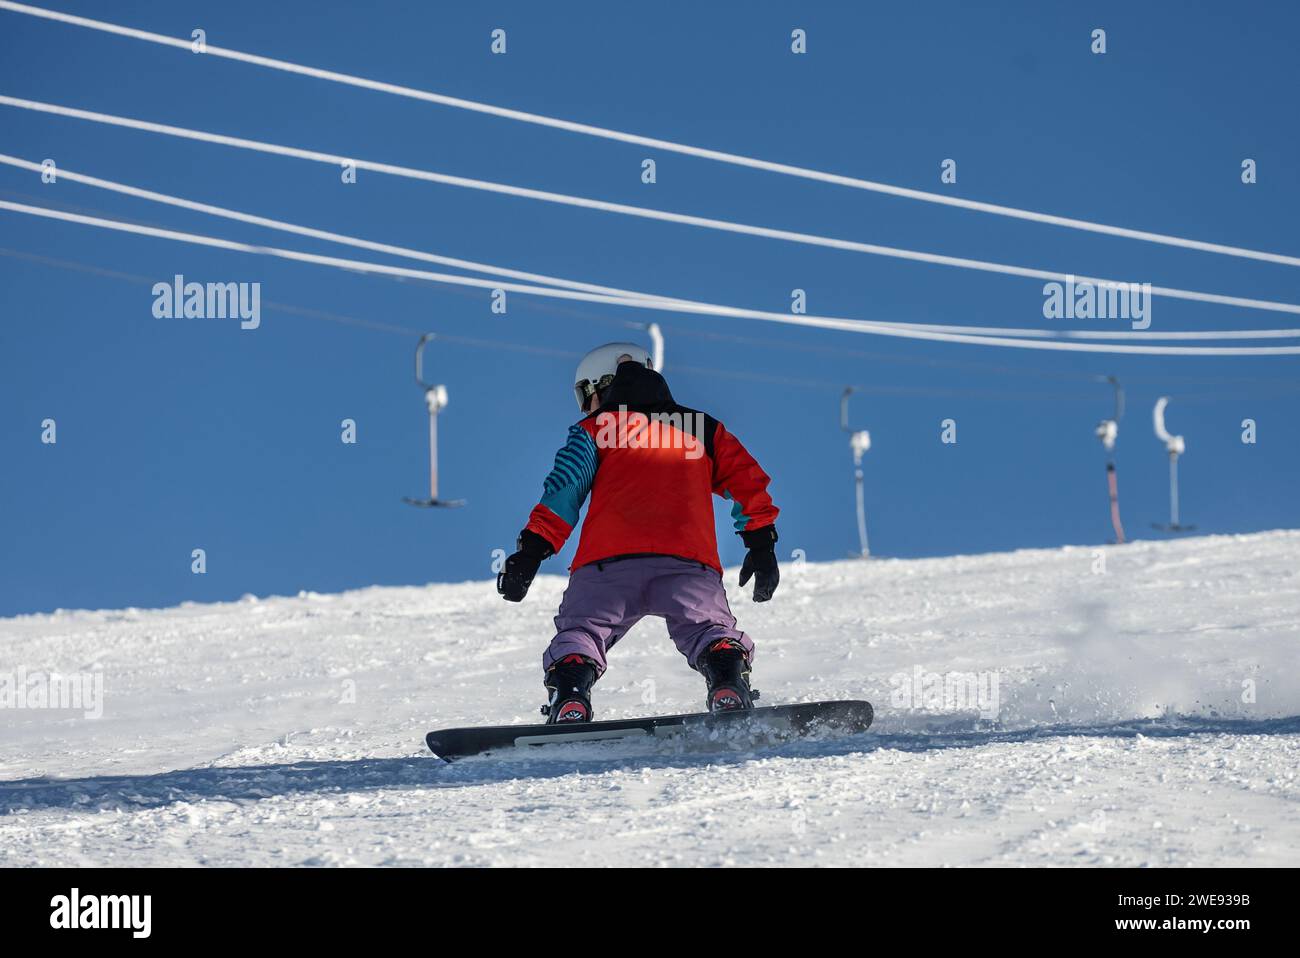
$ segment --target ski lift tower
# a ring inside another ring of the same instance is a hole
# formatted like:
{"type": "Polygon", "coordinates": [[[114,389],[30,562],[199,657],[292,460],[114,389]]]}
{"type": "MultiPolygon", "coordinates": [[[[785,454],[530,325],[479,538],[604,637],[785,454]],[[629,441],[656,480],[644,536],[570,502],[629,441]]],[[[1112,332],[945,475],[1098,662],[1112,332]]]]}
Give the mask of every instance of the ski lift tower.
{"type": "Polygon", "coordinates": [[[1166,429],[1164,418],[1165,409],[1169,401],[1168,397],[1160,397],[1155,404],[1153,415],[1155,435],[1164,443],[1169,458],[1170,472],[1170,522],[1166,527],[1153,523],[1155,528],[1171,532],[1190,531],[1196,527],[1181,525],[1179,519],[1178,469],[1178,459],[1185,450],[1184,437],[1172,435],[1166,429]]]}
{"type": "Polygon", "coordinates": [[[1108,375],[1107,380],[1114,388],[1115,411],[1113,419],[1102,420],[1095,429],[1095,435],[1100,439],[1107,454],[1107,463],[1106,467],[1111,519],[1118,545],[1126,542],[1121,520],[1118,499],[1117,475],[1115,449],[1119,426],[1124,410],[1124,393],[1116,377],[1108,375]]]}
{"type": "Polygon", "coordinates": [[[855,431],[850,428],[848,414],[849,400],[855,389],[851,386],[845,388],[841,398],[840,421],[842,430],[850,434],[850,447],[853,453],[856,499],[857,524],[860,546],[859,557],[870,558],[867,534],[864,498],[864,479],[862,460],[864,453],[869,450],[871,441],[868,430],[855,431]]]}
{"type": "Polygon", "coordinates": [[[448,399],[447,391],[444,385],[428,383],[424,380],[423,355],[427,343],[437,337],[435,333],[426,333],[419,339],[415,354],[415,379],[424,392],[424,398],[429,418],[429,447],[430,451],[429,494],[428,499],[417,499],[403,496],[403,501],[413,506],[426,507],[458,507],[465,505],[465,500],[441,500],[438,495],[437,446],[437,418],[440,411],[447,405],[448,399]]]}

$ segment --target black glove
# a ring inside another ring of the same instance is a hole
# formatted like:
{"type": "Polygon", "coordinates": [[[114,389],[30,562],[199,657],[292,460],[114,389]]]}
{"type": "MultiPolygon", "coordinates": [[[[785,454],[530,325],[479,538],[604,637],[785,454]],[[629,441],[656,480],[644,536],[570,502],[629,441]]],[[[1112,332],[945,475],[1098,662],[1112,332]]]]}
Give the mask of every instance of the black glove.
{"type": "Polygon", "coordinates": [[[780,579],[778,565],[774,547],[777,540],[777,534],[774,525],[739,533],[747,548],[748,552],[741,569],[739,584],[743,587],[751,577],[755,578],[753,601],[758,602],[768,601],[775,592],[780,579]]]}
{"type": "Polygon", "coordinates": [[[518,602],[524,598],[543,560],[554,554],[554,550],[546,539],[538,534],[526,529],[520,533],[517,542],[517,551],[506,559],[503,571],[497,576],[497,590],[507,601],[518,602]]]}

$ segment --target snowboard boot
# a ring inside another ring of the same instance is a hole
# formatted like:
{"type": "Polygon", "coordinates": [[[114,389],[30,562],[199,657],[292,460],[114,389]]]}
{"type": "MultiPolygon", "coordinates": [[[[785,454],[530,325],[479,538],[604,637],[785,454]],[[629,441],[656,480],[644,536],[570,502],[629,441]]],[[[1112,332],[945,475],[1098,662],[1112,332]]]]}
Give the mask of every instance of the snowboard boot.
{"type": "Polygon", "coordinates": [[[547,724],[592,722],[593,715],[590,695],[591,689],[597,677],[595,664],[589,659],[577,654],[570,654],[553,664],[546,674],[544,684],[549,693],[548,703],[540,708],[542,713],[547,716],[547,724]]]}
{"type": "Polygon", "coordinates": [[[711,644],[698,658],[696,668],[705,678],[708,685],[706,703],[708,711],[713,712],[753,709],[753,700],[758,697],[758,692],[751,690],[749,683],[749,664],[745,651],[738,641],[730,639],[721,639],[711,644]]]}

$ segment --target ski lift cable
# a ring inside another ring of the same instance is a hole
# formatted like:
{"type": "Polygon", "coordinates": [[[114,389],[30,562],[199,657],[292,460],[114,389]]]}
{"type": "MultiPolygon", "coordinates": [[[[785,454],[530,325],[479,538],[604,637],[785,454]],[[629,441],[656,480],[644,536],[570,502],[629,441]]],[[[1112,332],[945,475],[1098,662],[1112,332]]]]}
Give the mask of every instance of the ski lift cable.
{"type": "MultiPolygon", "coordinates": [[[[1103,374],[1041,367],[1029,368],[979,361],[845,348],[841,345],[787,341],[700,329],[672,324],[662,326],[665,331],[674,335],[793,352],[803,352],[828,355],[843,359],[862,359],[886,363],[946,367],[1000,375],[1040,379],[1067,380],[1082,383],[1107,383],[1112,378],[1103,374]]],[[[1195,385],[1270,385],[1291,392],[1300,390],[1300,384],[1294,378],[1181,376],[1173,375],[1148,375],[1144,376],[1126,376],[1127,381],[1150,385],[1170,382],[1195,385]]],[[[1180,394],[1177,398],[1201,400],[1218,394],[1180,394]]]]}
{"type": "MultiPolygon", "coordinates": [[[[518,270],[340,234],[149,190],[67,169],[60,169],[58,175],[69,181],[149,201],[277,230],[410,259],[452,266],[472,271],[627,298],[640,298],[652,301],[690,302],[685,300],[518,270]]],[[[1028,337],[1095,339],[1149,339],[1188,340],[1300,338],[1300,329],[1210,331],[1050,330],[930,324],[878,320],[881,325],[963,334],[1028,337]]],[[[36,172],[43,170],[40,163],[0,153],[0,164],[36,172]]],[[[636,324],[648,331],[653,341],[655,333],[644,324],[636,324]]]]}
{"type": "MultiPolygon", "coordinates": [[[[657,298],[633,291],[585,283],[451,257],[313,228],[153,191],[60,168],[56,175],[61,179],[157,203],[367,250],[479,272],[499,275],[556,286],[630,297],[657,298]]],[[[42,172],[41,164],[0,152],[0,164],[36,172],[42,172]]]]}
{"type": "MultiPolygon", "coordinates": [[[[1107,381],[1107,377],[1099,374],[1051,369],[1029,369],[978,361],[861,350],[846,350],[843,346],[775,340],[675,325],[659,324],[662,329],[678,336],[729,342],[762,348],[830,354],[843,358],[858,358],[908,364],[959,368],[1033,378],[1069,379],[1091,382],[1107,381]]],[[[528,308],[540,312],[628,329],[646,330],[655,322],[621,318],[581,310],[556,302],[543,300],[528,304],[528,308]]],[[[1287,388],[1295,385],[1293,380],[1262,379],[1258,377],[1159,376],[1125,377],[1133,382],[1205,385],[1229,385],[1275,383],[1287,388]]],[[[121,278],[127,277],[102,268],[28,253],[8,248],[0,248],[0,254],[53,266],[121,278]]],[[[1240,332],[1160,333],[1160,337],[1217,338],[1250,338],[1288,336],[1299,331],[1275,330],[1240,332]]],[[[0,191],[0,196],[6,195],[24,200],[37,199],[64,210],[108,217],[107,211],[12,191],[0,191]]],[[[1056,335],[1107,336],[1144,335],[1119,331],[1113,334],[1089,331],[1053,331],[1056,335]]],[[[980,332],[989,328],[966,326],[940,326],[925,324],[918,328],[980,332]]],[[[1212,400],[1216,394],[1178,393],[1180,401],[1197,402],[1212,400]]],[[[452,285],[447,293],[465,296],[473,295],[476,290],[452,285]]],[[[161,226],[157,221],[125,219],[138,225],[161,226]]],[[[355,320],[356,325],[375,326],[371,321],[355,320]]],[[[418,335],[419,330],[409,329],[402,332],[418,335]]],[[[1009,333],[1025,332],[1013,328],[1009,333]]],[[[905,327],[919,324],[901,323],[905,327]]]]}
{"type": "MultiPolygon", "coordinates": [[[[1126,289],[1133,284],[1123,281],[881,245],[655,209],[493,182],[380,162],[354,159],[343,155],[303,149],[8,96],[0,94],[0,105],[236,148],[333,165],[350,164],[357,169],[428,182],[683,225],[918,262],[1047,281],[1066,282],[1108,289],[1126,289]]],[[[1300,315],[1300,304],[1150,285],[1149,294],[1162,297],[1300,315]]]]}
{"type": "MultiPolygon", "coordinates": [[[[202,55],[235,61],[307,77],[563,131],[670,152],[706,160],[850,188],[1049,225],[1210,253],[1300,267],[1300,257],[1113,225],[926,191],[632,133],[399,85],[213,45],[205,43],[202,55]]],[[[194,41],[6,0],[0,0],[0,9],[11,12],[134,39],[194,53],[194,41]]]]}
{"type": "MultiPolygon", "coordinates": [[[[1086,396],[1004,390],[900,386],[876,382],[851,386],[857,394],[952,399],[972,399],[1015,402],[1038,401],[1090,402],[1086,396]]],[[[419,328],[376,321],[263,298],[261,307],[266,311],[401,336],[408,339],[422,335],[419,328]]],[[[890,363],[914,360],[927,364],[952,365],[977,371],[1031,375],[1037,378],[1069,379],[1080,382],[1106,382],[1106,376],[1078,373],[1037,372],[986,363],[959,361],[921,360],[917,357],[826,347],[842,358],[866,358],[890,363]]],[[[813,390],[842,391],[842,380],[801,378],[719,368],[675,365],[674,374],[702,377],[708,379],[727,378],[813,390]]],[[[47,267],[75,271],[152,288],[155,278],[0,246],[0,255],[47,267]]],[[[489,339],[439,332],[439,343],[503,352],[514,352],[566,360],[580,359],[582,352],[496,338],[489,339]]],[[[1266,386],[1265,395],[1300,393],[1300,382],[1254,377],[1242,380],[1203,379],[1165,376],[1157,379],[1199,383],[1245,383],[1266,386]]],[[[810,344],[786,343],[749,337],[707,334],[682,327],[664,327],[675,335],[697,334],[726,341],[802,351],[810,344]]],[[[1218,402],[1256,397],[1260,392],[1234,394],[1216,393],[1172,393],[1181,402],[1218,402]]],[[[641,328],[648,324],[630,321],[619,324],[641,328]]],[[[1150,376],[1139,381],[1153,381],[1150,376]]]]}
{"type": "Polygon", "coordinates": [[[790,314],[689,301],[631,299],[448,274],[326,256],[287,249],[242,243],[213,237],[124,223],[0,200],[0,209],[95,227],[339,268],[347,271],[378,274],[482,288],[503,289],[524,294],[604,303],[629,307],[739,318],[906,338],[996,346],[1085,352],[1157,355],[1300,355],[1300,347],[1174,347],[1029,340],[977,335],[961,335],[890,327],[869,321],[819,316],[790,314]]]}
{"type": "MultiPolygon", "coordinates": [[[[663,326],[670,334],[800,352],[830,352],[845,359],[864,359],[883,364],[920,364],[1030,377],[1098,383],[1106,379],[1096,374],[1025,369],[961,360],[945,360],[916,356],[904,356],[809,343],[787,343],[691,329],[680,326],[663,326]]],[[[929,396],[946,399],[987,399],[1020,402],[1037,399],[1046,402],[1088,402],[1087,398],[1053,393],[1019,393],[1003,390],[937,389],[915,386],[894,386],[876,382],[869,385],[853,385],[854,392],[867,394],[929,396]]],[[[408,337],[419,337],[421,331],[411,326],[401,326],[264,298],[261,307],[267,311],[408,337]]],[[[55,269],[64,269],[148,287],[156,281],[152,277],[0,246],[0,255],[55,269]]],[[[692,376],[732,378],[800,389],[841,390],[840,382],[702,367],[675,366],[676,372],[692,376]]],[[[554,359],[579,359],[581,352],[499,339],[487,339],[440,332],[437,341],[461,346],[550,357],[554,359]]],[[[1300,384],[1290,380],[1262,380],[1254,376],[1244,383],[1283,383],[1293,391],[1300,391],[1300,384]]],[[[1187,402],[1218,399],[1220,394],[1178,394],[1178,398],[1187,402]]],[[[615,321],[593,315],[584,317],[641,329],[650,324],[631,321],[615,321]]],[[[1185,382],[1201,382],[1194,377],[1182,377],[1185,382]]],[[[528,304],[531,309],[544,304],[528,304]]]]}
{"type": "Polygon", "coordinates": [[[575,290],[558,289],[408,268],[308,253],[296,250],[245,243],[197,234],[143,226],[0,200],[1,210],[129,233],[331,267],[354,272],[379,274],[489,289],[500,289],[523,294],[603,303],[627,307],[745,319],[904,338],[1016,348],[1084,352],[1167,355],[1225,356],[1300,355],[1300,346],[1236,347],[1186,347],[1097,343],[954,334],[888,326],[870,321],[749,309],[695,301],[629,299],[575,290]]]}
{"type": "MultiPolygon", "coordinates": [[[[981,399],[1016,402],[1033,401],[1087,401],[1085,397],[1051,393],[1027,393],[1022,391],[975,389],[955,389],[892,385],[876,382],[869,384],[853,384],[854,392],[875,395],[981,399]]],[[[409,326],[401,326],[263,298],[261,306],[266,311],[397,335],[407,338],[419,337],[422,330],[409,326]]],[[[839,390],[843,385],[837,380],[802,378],[709,367],[674,365],[675,374],[711,378],[728,378],[804,389],[839,390]]],[[[514,352],[575,361],[582,356],[582,352],[495,338],[491,339],[439,332],[437,336],[439,343],[504,352],[514,352]]],[[[45,256],[0,246],[0,255],[47,267],[74,271],[148,287],[155,283],[155,278],[105,268],[77,261],[45,256]]],[[[916,358],[852,350],[836,349],[838,355],[848,358],[868,358],[891,362],[916,358]]],[[[724,335],[723,340],[786,349],[803,345],[724,335]]],[[[975,363],[958,363],[975,370],[1001,372],[1025,372],[1014,368],[975,363]]],[[[681,327],[673,327],[668,330],[675,335],[688,335],[694,331],[681,327]]],[[[1073,379],[1092,381],[1100,377],[1078,374],[1073,379]]],[[[1042,373],[1044,377],[1060,378],[1051,373],[1042,373]]],[[[1286,382],[1300,391],[1300,385],[1286,382]]],[[[641,327],[647,324],[627,323],[641,327]]]]}
{"type": "MultiPolygon", "coordinates": [[[[815,344],[787,342],[706,331],[673,325],[661,327],[675,336],[684,336],[789,351],[833,354],[842,358],[875,360],[884,362],[960,368],[978,371],[1043,378],[1095,381],[1097,376],[1083,373],[1025,370],[987,363],[921,357],[861,350],[846,350],[841,346],[820,346],[815,344]]],[[[46,256],[7,247],[0,247],[0,255],[48,267],[85,273],[151,287],[155,278],[110,269],[78,261],[46,256]]],[[[356,318],[322,310],[265,300],[262,308],[289,314],[405,336],[420,336],[420,329],[356,318]]],[[[440,342],[477,347],[526,352],[558,358],[575,359],[582,357],[579,352],[494,339],[473,338],[440,332],[440,342]]],[[[628,328],[644,329],[661,324],[619,319],[595,314],[577,313],[578,318],[628,328]]],[[[840,387],[829,382],[793,379],[785,377],[754,376],[755,381],[811,388],[840,387]]],[[[552,303],[528,303],[528,308],[553,312],[558,315],[573,316],[575,311],[560,308],[548,309],[552,303]]],[[[700,374],[732,375],[729,371],[679,366],[677,370],[700,374]]],[[[469,289],[453,287],[448,292],[471,293],[469,289]]],[[[860,391],[877,391],[877,387],[857,386],[860,391]]],[[[951,391],[928,393],[935,395],[957,395],[951,391]]],[[[902,387],[880,387],[888,393],[902,387]]],[[[1252,377],[1248,382],[1260,383],[1259,377],[1252,377]]],[[[998,394],[1005,398],[1016,394],[998,394]]]]}
{"type": "MultiPolygon", "coordinates": [[[[868,394],[947,398],[966,398],[1014,401],[1087,401],[1084,397],[1065,396],[1061,394],[961,389],[941,389],[873,383],[853,385],[855,391],[868,394]]],[[[262,308],[267,311],[387,333],[409,338],[422,335],[418,328],[374,321],[309,307],[263,299],[262,308]]],[[[74,271],[149,287],[155,283],[155,278],[105,268],[82,262],[46,256],[0,246],[0,255],[47,267],[74,271]]],[[[695,376],[728,378],[807,389],[841,389],[839,381],[780,376],[708,367],[675,365],[675,373],[695,376]]],[[[507,340],[472,337],[438,332],[439,343],[506,352],[517,352],[567,360],[581,358],[582,352],[507,340]]],[[[807,351],[808,344],[783,343],[759,338],[700,333],[706,337],[788,350],[807,351]]],[[[842,357],[877,359],[885,362],[910,361],[916,357],[825,347],[842,357]]],[[[991,364],[953,361],[960,367],[1000,373],[1026,373],[1041,378],[1061,378],[1052,372],[1035,373],[991,364]]],[[[675,335],[689,335],[700,332],[682,327],[664,327],[675,335]]],[[[1082,373],[1065,378],[1092,381],[1101,378],[1082,373]]],[[[630,321],[619,325],[644,327],[648,324],[630,321]]]]}
{"type": "MultiPolygon", "coordinates": [[[[1108,382],[1105,375],[1043,368],[1024,368],[986,362],[843,348],[838,345],[785,341],[696,329],[680,325],[662,325],[662,329],[673,335],[794,352],[835,355],[838,359],[861,359],[896,365],[903,364],[959,369],[991,374],[1087,383],[1108,382]]],[[[1300,392],[1300,384],[1291,378],[1245,377],[1157,376],[1125,377],[1129,382],[1258,387],[1246,393],[1171,393],[1180,402],[1217,402],[1268,395],[1290,395],[1300,392]]],[[[860,393],[1010,400],[1066,400],[1060,394],[933,389],[875,384],[853,386],[860,393]]],[[[328,311],[263,299],[264,310],[410,337],[421,335],[421,329],[353,317],[328,311]]],[[[74,271],[149,287],[155,283],[155,278],[0,246],[0,256],[57,269],[74,271]]],[[[499,339],[487,339],[440,333],[439,340],[444,343],[566,359],[580,359],[581,352],[499,339]]],[[[841,389],[840,381],[801,379],[677,365],[674,371],[705,376],[721,376],[808,389],[841,389]]],[[[527,304],[526,308],[626,328],[645,329],[650,323],[580,312],[545,301],[527,304]]],[[[471,295],[475,290],[449,286],[448,292],[471,295]]],[[[1072,401],[1089,401],[1080,396],[1068,398],[1072,401]]]]}

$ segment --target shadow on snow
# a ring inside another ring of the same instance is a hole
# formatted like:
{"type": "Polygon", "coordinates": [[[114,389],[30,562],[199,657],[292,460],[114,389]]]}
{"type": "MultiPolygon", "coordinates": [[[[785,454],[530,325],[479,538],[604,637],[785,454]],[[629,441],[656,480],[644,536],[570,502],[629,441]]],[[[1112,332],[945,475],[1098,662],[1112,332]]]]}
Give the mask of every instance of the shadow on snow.
{"type": "Polygon", "coordinates": [[[525,751],[510,750],[447,764],[431,756],[421,757],[294,762],[275,765],[189,768],[148,775],[113,775],[72,778],[38,778],[0,782],[0,816],[42,810],[97,811],[103,809],[137,810],[208,801],[247,802],[296,795],[323,795],[395,789],[456,789],[520,779],[552,779],[575,773],[597,774],[624,769],[737,766],[758,758],[809,758],[843,756],[889,750],[918,753],[1076,737],[1113,738],[1185,738],[1207,735],[1300,735],[1300,716],[1260,721],[1182,718],[1128,721],[1108,724],[1040,726],[1016,731],[950,731],[892,734],[867,733],[820,740],[804,739],[775,745],[740,742],[657,740],[552,745],[525,751]]]}

